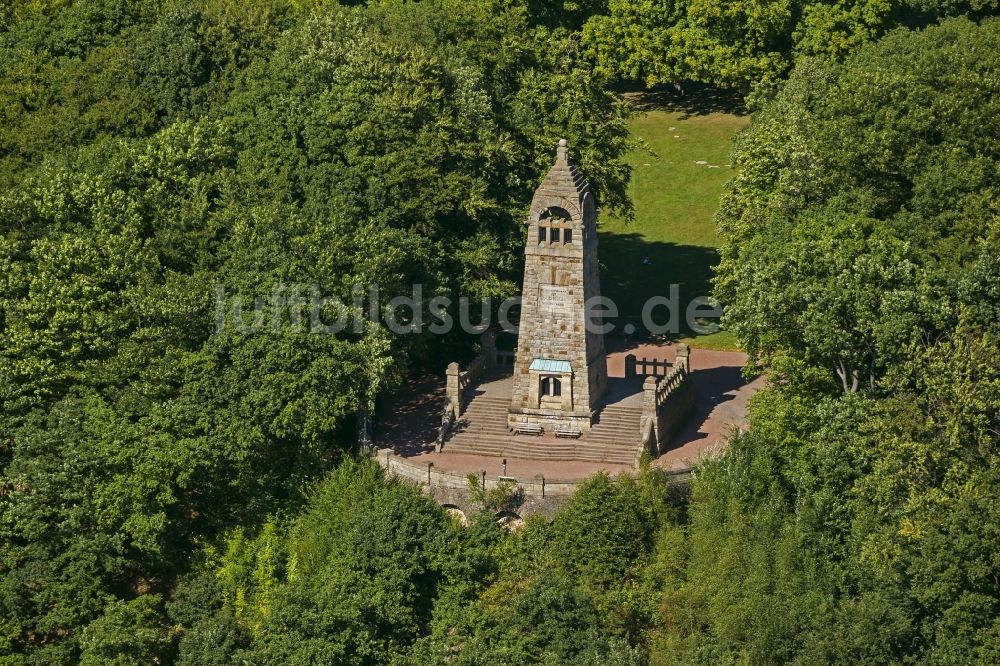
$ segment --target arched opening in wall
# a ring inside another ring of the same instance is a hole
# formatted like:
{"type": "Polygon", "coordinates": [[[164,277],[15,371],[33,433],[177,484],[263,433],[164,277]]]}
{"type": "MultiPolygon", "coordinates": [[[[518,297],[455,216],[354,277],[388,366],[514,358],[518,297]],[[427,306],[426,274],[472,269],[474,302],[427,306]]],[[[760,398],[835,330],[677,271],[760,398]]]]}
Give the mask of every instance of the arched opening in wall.
{"type": "Polygon", "coordinates": [[[503,528],[510,531],[515,531],[523,526],[524,520],[516,513],[509,511],[502,511],[496,514],[496,522],[503,528]]]}
{"type": "Polygon", "coordinates": [[[464,511],[456,505],[450,504],[442,504],[443,507],[448,515],[464,527],[468,527],[468,519],[464,511]]]}
{"type": "Polygon", "coordinates": [[[541,390],[540,392],[542,396],[553,397],[561,396],[561,380],[553,376],[546,376],[541,379],[541,390]]]}
{"type": "Polygon", "coordinates": [[[550,207],[542,212],[539,219],[551,223],[560,221],[569,222],[572,218],[569,212],[563,208],[559,207],[550,207]]]}
{"type": "Polygon", "coordinates": [[[538,244],[547,244],[572,243],[573,235],[571,226],[572,222],[572,217],[566,209],[559,207],[549,207],[540,214],[538,225],[538,244]]]}

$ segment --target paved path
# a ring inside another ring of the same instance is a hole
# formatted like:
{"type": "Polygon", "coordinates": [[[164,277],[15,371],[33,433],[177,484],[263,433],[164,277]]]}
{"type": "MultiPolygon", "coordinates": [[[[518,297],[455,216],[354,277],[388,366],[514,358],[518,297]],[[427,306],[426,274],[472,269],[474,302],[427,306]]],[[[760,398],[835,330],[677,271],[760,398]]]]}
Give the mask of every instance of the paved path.
{"type": "MultiPolygon", "coordinates": [[[[764,380],[761,376],[748,383],[742,377],[742,368],[747,361],[746,353],[696,349],[691,350],[691,376],[695,397],[695,411],[682,428],[671,439],[667,451],[654,462],[654,466],[675,470],[689,467],[700,457],[724,445],[729,433],[736,428],[745,428],[749,397],[763,386],[764,380]]],[[[608,376],[624,376],[624,360],[627,353],[640,357],[674,360],[676,344],[628,343],[620,339],[609,339],[608,344],[608,376]]]]}
{"type": "Polygon", "coordinates": [[[764,377],[759,377],[748,383],[743,379],[742,368],[746,361],[746,355],[741,352],[729,352],[706,350],[692,350],[691,357],[692,372],[691,376],[695,397],[695,411],[686,424],[671,440],[667,451],[655,461],[654,465],[668,469],[677,469],[689,467],[701,456],[724,445],[729,434],[736,428],[745,429],[748,402],[751,396],[764,385],[764,377]]]}

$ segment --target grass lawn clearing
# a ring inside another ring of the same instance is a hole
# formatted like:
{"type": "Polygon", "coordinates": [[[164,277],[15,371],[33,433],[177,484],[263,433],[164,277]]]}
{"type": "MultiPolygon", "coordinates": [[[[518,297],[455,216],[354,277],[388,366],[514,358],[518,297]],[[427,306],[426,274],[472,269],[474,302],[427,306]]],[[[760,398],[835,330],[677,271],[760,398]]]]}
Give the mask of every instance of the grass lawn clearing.
{"type": "MultiPolygon", "coordinates": [[[[626,156],[633,169],[630,192],[635,208],[635,218],[631,223],[606,213],[600,220],[601,291],[617,303],[620,315],[616,323],[616,334],[629,323],[641,332],[642,306],[653,296],[671,297],[670,285],[677,284],[681,337],[697,348],[735,349],[735,340],[726,332],[698,336],[688,329],[684,321],[684,313],[692,298],[711,295],[712,268],[718,261],[717,247],[719,243],[713,220],[725,182],[734,174],[729,159],[733,136],[749,122],[749,117],[720,111],[698,114],[672,110],[654,109],[643,112],[632,121],[632,136],[643,144],[632,151],[626,156]]],[[[654,320],[663,324],[669,315],[666,306],[654,310],[654,320]]]]}

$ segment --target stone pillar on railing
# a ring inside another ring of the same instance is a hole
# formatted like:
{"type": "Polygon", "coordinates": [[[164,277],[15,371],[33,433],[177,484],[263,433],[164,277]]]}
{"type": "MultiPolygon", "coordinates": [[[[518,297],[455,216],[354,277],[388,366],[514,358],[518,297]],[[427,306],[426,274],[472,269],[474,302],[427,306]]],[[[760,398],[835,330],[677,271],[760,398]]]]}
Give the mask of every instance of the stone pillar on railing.
{"type": "Polygon", "coordinates": [[[657,400],[656,396],[657,390],[657,378],[653,376],[647,376],[644,381],[643,386],[643,414],[655,417],[657,405],[657,400]]]}
{"type": "Polygon", "coordinates": [[[448,402],[448,407],[452,410],[453,414],[456,419],[461,415],[461,393],[460,378],[461,372],[458,362],[453,362],[447,366],[446,375],[446,394],[448,402]]]}
{"type": "Polygon", "coordinates": [[[625,357],[625,378],[630,379],[636,376],[636,356],[633,354],[627,354],[625,357]]]}
{"type": "Polygon", "coordinates": [[[676,355],[675,364],[677,367],[682,368],[684,373],[686,374],[690,372],[690,347],[685,343],[680,343],[677,348],[676,355]]]}
{"type": "Polygon", "coordinates": [[[495,332],[492,328],[488,328],[480,335],[480,341],[482,352],[486,359],[486,370],[492,371],[497,365],[496,340],[496,336],[495,332]]]}
{"type": "Polygon", "coordinates": [[[544,476],[540,474],[536,474],[534,478],[534,482],[532,492],[533,496],[537,498],[545,498],[545,481],[544,476]]]}
{"type": "Polygon", "coordinates": [[[640,445],[637,449],[634,464],[637,468],[639,466],[643,453],[647,453],[655,457],[659,452],[659,445],[657,441],[656,422],[655,418],[644,416],[640,426],[640,445]]]}

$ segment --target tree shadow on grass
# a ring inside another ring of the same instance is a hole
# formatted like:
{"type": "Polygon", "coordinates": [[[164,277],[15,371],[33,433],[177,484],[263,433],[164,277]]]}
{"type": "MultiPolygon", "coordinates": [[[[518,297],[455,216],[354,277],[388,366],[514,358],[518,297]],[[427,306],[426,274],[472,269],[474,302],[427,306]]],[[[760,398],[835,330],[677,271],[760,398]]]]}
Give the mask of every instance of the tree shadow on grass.
{"type": "Polygon", "coordinates": [[[747,114],[743,94],[736,90],[724,89],[705,84],[695,83],[683,83],[679,88],[672,85],[665,85],[652,88],[646,88],[637,82],[628,82],[617,85],[614,89],[640,111],[651,111],[655,110],[682,113],[682,119],[714,113],[725,113],[742,116],[747,114]]]}
{"type": "Polygon", "coordinates": [[[672,314],[677,319],[676,331],[665,334],[668,339],[696,335],[686,320],[687,308],[694,298],[711,296],[711,280],[714,274],[713,266],[718,263],[719,255],[714,248],[684,245],[667,242],[651,241],[636,233],[601,233],[599,237],[601,264],[601,292],[617,305],[618,318],[605,317],[605,321],[614,325],[613,335],[629,334],[625,326],[632,325],[634,333],[630,337],[649,337],[650,333],[642,321],[643,306],[653,297],[667,298],[671,304],[657,306],[652,312],[654,323],[665,326],[672,314]],[[671,285],[677,285],[676,291],[671,289],[671,285]]]}

